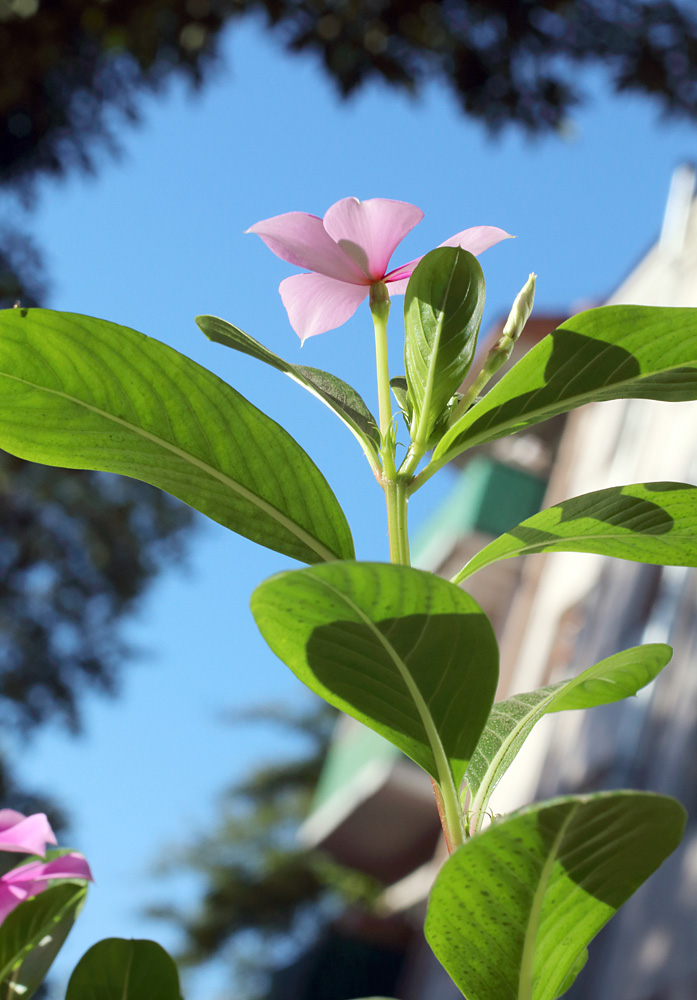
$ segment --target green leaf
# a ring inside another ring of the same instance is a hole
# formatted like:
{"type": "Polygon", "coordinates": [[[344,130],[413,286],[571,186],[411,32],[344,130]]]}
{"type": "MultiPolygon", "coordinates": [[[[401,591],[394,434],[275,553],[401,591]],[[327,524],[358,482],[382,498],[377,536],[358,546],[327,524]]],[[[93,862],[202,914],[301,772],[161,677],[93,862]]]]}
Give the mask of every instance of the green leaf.
{"type": "Polygon", "coordinates": [[[268,349],[246,333],[228,322],[215,316],[203,315],[196,317],[196,323],[208,339],[253,357],[288,375],[331,409],[342,420],[357,439],[372,464],[379,465],[380,433],[374,417],[359,394],[349,385],[335,376],[321,370],[289,363],[268,349]]]}
{"type": "Polygon", "coordinates": [[[594,553],[647,563],[666,565],[697,566],[697,487],[683,483],[657,482],[613,487],[565,500],[534,515],[485,546],[452,579],[457,584],[489,564],[508,558],[541,552],[570,551],[594,553]]]}
{"type": "Polygon", "coordinates": [[[462,590],[429,573],[398,565],[367,563],[334,563],[272,577],[254,591],[251,601],[252,614],[269,646],[309,688],[333,705],[362,722],[399,747],[437,781],[443,781],[443,768],[449,767],[458,786],[492,705],[498,674],[498,651],[490,623],[475,601],[462,590]]]}
{"type": "Polygon", "coordinates": [[[405,293],[405,350],[406,376],[414,412],[412,439],[425,447],[438,420],[469,369],[473,358],[485,300],[485,284],[481,266],[472,254],[459,248],[443,247],[432,251],[424,257],[413,272],[405,293]]]}
{"type": "Polygon", "coordinates": [[[7,916],[0,925],[0,999],[5,1000],[26,1000],[33,995],[43,981],[55,957],[62,946],[85,900],[87,889],[86,884],[71,882],[50,887],[38,895],[22,903],[7,916]]]}
{"type": "Polygon", "coordinates": [[[579,954],[571,968],[570,968],[557,996],[555,999],[556,1000],[567,992],[573,984],[579,974],[586,965],[589,956],[587,948],[584,948],[579,954]]]}
{"type": "Polygon", "coordinates": [[[109,938],[98,942],[87,951],[73,971],[67,989],[66,1000],[181,1000],[177,968],[168,953],[157,943],[147,940],[129,940],[117,938],[109,938]]]}
{"type": "Polygon", "coordinates": [[[621,700],[635,694],[654,679],[672,657],[672,648],[665,644],[645,644],[617,653],[588,668],[574,678],[515,696],[495,704],[469,764],[465,778],[472,797],[470,810],[475,827],[479,827],[491,795],[537,722],[547,713],[576,709],[585,709],[621,700]]]}
{"type": "Polygon", "coordinates": [[[670,401],[697,400],[697,309],[617,305],[588,310],[571,318],[527,353],[486,395],[454,424],[435,449],[434,460],[439,466],[466,448],[502,437],[591,401],[625,398],[646,398],[670,401]]]}
{"type": "Polygon", "coordinates": [[[95,318],[35,309],[11,309],[0,312],[0,446],[14,455],[44,464],[121,473],[164,489],[218,522],[263,545],[306,562],[353,557],[353,546],[346,519],[327,483],[310,458],[284,430],[216,376],[165,345],[132,330],[95,318]]]}
{"type": "Polygon", "coordinates": [[[396,376],[390,379],[390,386],[394,396],[407,424],[408,428],[411,425],[412,413],[411,403],[409,398],[407,381],[405,376],[396,376]]]}
{"type": "Polygon", "coordinates": [[[627,899],[680,843],[686,812],[676,800],[646,793],[613,792],[589,796],[564,798],[528,808],[494,824],[483,833],[467,841],[443,866],[432,889],[425,928],[426,936],[434,952],[468,1000],[554,1000],[581,963],[584,948],[627,899]]]}

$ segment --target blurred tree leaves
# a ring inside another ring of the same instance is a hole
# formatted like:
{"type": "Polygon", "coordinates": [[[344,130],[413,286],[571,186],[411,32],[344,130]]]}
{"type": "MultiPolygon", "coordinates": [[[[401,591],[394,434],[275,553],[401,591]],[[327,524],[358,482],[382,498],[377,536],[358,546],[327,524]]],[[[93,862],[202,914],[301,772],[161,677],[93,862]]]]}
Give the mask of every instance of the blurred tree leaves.
{"type": "Polygon", "coordinates": [[[184,935],[184,947],[179,959],[185,965],[196,965],[222,955],[228,960],[235,983],[230,995],[264,997],[276,962],[269,959],[271,954],[285,956],[286,962],[316,939],[337,912],[337,900],[369,906],[380,888],[367,876],[341,866],[328,857],[297,842],[298,828],[307,815],[333,732],[337,712],[326,703],[313,699],[310,709],[264,708],[233,717],[233,722],[258,721],[299,735],[305,752],[285,754],[278,762],[255,769],[246,780],[228,790],[214,831],[171,853],[165,870],[187,868],[202,877],[201,901],[194,913],[164,905],[150,908],[150,914],[172,921],[184,935]]]}
{"type": "MultiPolygon", "coordinates": [[[[262,12],[268,25],[292,51],[318,54],[326,73],[343,97],[371,80],[416,93],[426,81],[437,80],[453,92],[463,111],[495,132],[513,124],[532,134],[558,129],[584,97],[577,70],[582,66],[603,68],[615,90],[647,95],[662,112],[697,119],[697,13],[689,0],[577,0],[421,0],[124,0],[0,0],[0,192],[19,194],[28,204],[40,176],[64,174],[76,168],[94,170],[101,150],[118,151],[116,131],[125,120],[136,121],[142,91],[161,89],[172,76],[185,77],[197,88],[218,60],[222,28],[246,15],[262,12]]],[[[36,251],[18,228],[0,233],[0,305],[44,304],[36,251]]]]}
{"type": "Polygon", "coordinates": [[[141,88],[157,89],[175,73],[199,85],[217,54],[221,29],[241,16],[262,10],[291,50],[318,52],[329,76],[345,96],[370,79],[381,79],[398,87],[415,90],[427,79],[439,79],[453,90],[463,109],[494,130],[513,123],[533,132],[558,127],[581,97],[577,71],[579,63],[599,65],[609,71],[614,88],[651,96],[664,111],[697,117],[697,18],[693,5],[682,0],[618,0],[610,5],[603,0],[517,0],[425,0],[91,0],[0,0],[0,179],[26,189],[39,173],[62,173],[74,166],[92,167],[94,138],[115,142],[108,115],[113,108],[134,119],[141,88]]]}

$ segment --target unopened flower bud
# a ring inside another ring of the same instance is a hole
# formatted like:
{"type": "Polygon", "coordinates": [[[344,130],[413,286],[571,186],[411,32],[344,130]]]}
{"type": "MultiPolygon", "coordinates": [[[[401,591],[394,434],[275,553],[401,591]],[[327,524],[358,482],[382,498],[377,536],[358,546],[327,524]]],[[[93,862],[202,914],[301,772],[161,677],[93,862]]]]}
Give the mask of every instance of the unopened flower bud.
{"type": "Polygon", "coordinates": [[[517,340],[525,326],[533,308],[535,291],[536,273],[531,273],[526,283],[516,297],[503,330],[501,339],[507,338],[513,342],[517,340]]]}

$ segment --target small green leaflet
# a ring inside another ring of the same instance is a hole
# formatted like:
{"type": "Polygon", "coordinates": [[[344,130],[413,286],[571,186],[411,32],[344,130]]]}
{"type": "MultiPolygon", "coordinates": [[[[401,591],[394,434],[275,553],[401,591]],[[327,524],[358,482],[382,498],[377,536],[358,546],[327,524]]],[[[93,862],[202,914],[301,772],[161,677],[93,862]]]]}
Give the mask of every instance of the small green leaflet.
{"type": "Polygon", "coordinates": [[[401,749],[438,782],[453,780],[457,788],[491,709],[498,676],[498,650],[490,623],[475,601],[461,589],[429,573],[399,565],[339,562],[278,575],[262,583],[252,595],[251,608],[258,626],[269,646],[309,688],[333,705],[367,725],[401,749]]]}
{"type": "Polygon", "coordinates": [[[433,459],[438,467],[465,449],[512,433],[588,402],[621,398],[646,398],[670,401],[697,400],[697,309],[617,305],[590,310],[572,317],[528,352],[486,395],[454,424],[435,449],[433,459]]]}
{"type": "Polygon", "coordinates": [[[630,697],[653,680],[672,657],[672,648],[665,644],[646,644],[617,653],[588,668],[576,677],[498,702],[494,706],[467,769],[465,780],[471,792],[470,811],[474,827],[479,828],[491,795],[537,722],[547,713],[589,708],[630,697]]]}
{"type": "Polygon", "coordinates": [[[442,867],[431,893],[425,927],[426,939],[467,1000],[554,1000],[568,987],[585,960],[584,948],[619,908],[679,844],[685,824],[686,812],[675,799],[647,793],[613,792],[587,796],[563,798],[530,807],[497,822],[459,848],[442,867]]]}
{"type": "Polygon", "coordinates": [[[208,339],[253,357],[288,375],[331,409],[353,433],[373,466],[379,468],[380,433],[374,417],[359,394],[348,384],[332,374],[313,368],[289,363],[271,351],[240,329],[220,318],[208,315],[196,316],[196,323],[208,339]]]}
{"type": "Polygon", "coordinates": [[[161,946],[149,940],[132,940],[109,938],[98,942],[87,951],[73,971],[67,989],[66,1000],[181,1000],[178,973],[173,960],[161,946]]]}
{"type": "Polygon", "coordinates": [[[646,563],[666,565],[697,566],[697,487],[684,483],[655,482],[613,487],[565,500],[530,517],[481,549],[453,578],[452,582],[459,583],[487,565],[508,558],[541,552],[570,551],[594,553],[646,563]]]}
{"type": "Polygon", "coordinates": [[[125,327],[88,317],[37,309],[13,309],[0,311],[0,447],[19,457],[44,464],[121,473],[157,486],[240,534],[292,557],[309,563],[353,556],[353,543],[345,517],[322,474],[298,444],[283,429],[215,375],[165,345],[125,327]]]}
{"type": "Polygon", "coordinates": [[[427,254],[416,267],[409,281],[405,295],[405,358],[408,395],[414,414],[411,426],[412,439],[424,448],[428,445],[432,431],[449,401],[462,382],[472,362],[485,301],[485,284],[482,270],[475,256],[461,248],[441,247],[427,254]]]}

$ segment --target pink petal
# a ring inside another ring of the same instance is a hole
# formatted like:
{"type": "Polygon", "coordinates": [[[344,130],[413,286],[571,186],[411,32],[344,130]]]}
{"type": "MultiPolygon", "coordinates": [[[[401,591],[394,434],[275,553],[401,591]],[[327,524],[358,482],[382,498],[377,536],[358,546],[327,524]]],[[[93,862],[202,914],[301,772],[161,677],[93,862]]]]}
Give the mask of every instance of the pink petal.
{"type": "Polygon", "coordinates": [[[6,885],[0,884],[0,922],[22,902],[31,895],[24,886],[6,885]]]}
{"type": "Polygon", "coordinates": [[[259,235],[272,252],[282,259],[292,264],[342,281],[363,284],[366,280],[363,273],[326,232],[321,219],[308,213],[290,212],[255,223],[246,231],[259,235]]]}
{"type": "Polygon", "coordinates": [[[390,296],[404,294],[406,290],[411,272],[406,277],[396,280],[393,279],[388,275],[385,280],[390,296]]]}
{"type": "MultiPolygon", "coordinates": [[[[514,237],[498,227],[478,226],[462,231],[440,244],[440,247],[450,246],[452,247],[459,246],[477,256],[490,247],[503,240],[514,237]]],[[[403,294],[406,289],[406,283],[422,257],[418,257],[388,273],[385,278],[391,294],[403,294]]]]}
{"type": "Polygon", "coordinates": [[[408,203],[380,198],[370,199],[362,202],[355,198],[344,198],[330,207],[324,217],[324,228],[329,235],[355,263],[370,281],[381,280],[385,275],[390,259],[399,242],[423,219],[423,211],[408,203]]]}
{"type": "Polygon", "coordinates": [[[284,279],[279,286],[279,291],[293,328],[303,342],[308,338],[340,326],[352,316],[362,301],[368,296],[369,286],[348,283],[318,274],[301,274],[284,279]]]}
{"type": "Polygon", "coordinates": [[[56,844],[56,839],[45,815],[41,813],[26,817],[12,810],[0,810],[0,850],[4,850],[34,854],[45,855],[47,843],[56,844]]]}
{"type": "Polygon", "coordinates": [[[42,882],[53,879],[80,879],[93,880],[89,866],[85,858],[77,853],[70,853],[46,862],[33,861],[19,866],[2,876],[0,880],[1,884],[34,883],[42,882]]]}
{"type": "Polygon", "coordinates": [[[440,246],[460,247],[477,256],[492,246],[505,239],[516,238],[498,227],[482,226],[476,226],[460,232],[444,242],[440,246]]]}

